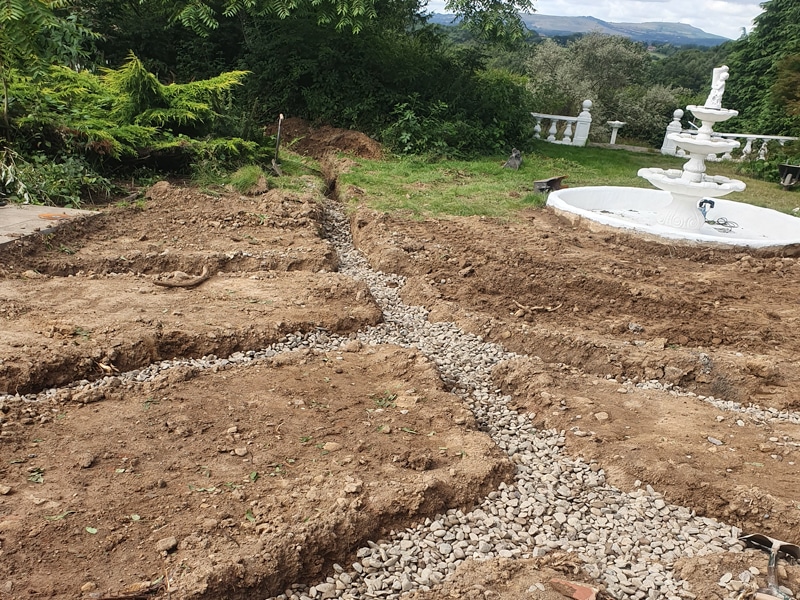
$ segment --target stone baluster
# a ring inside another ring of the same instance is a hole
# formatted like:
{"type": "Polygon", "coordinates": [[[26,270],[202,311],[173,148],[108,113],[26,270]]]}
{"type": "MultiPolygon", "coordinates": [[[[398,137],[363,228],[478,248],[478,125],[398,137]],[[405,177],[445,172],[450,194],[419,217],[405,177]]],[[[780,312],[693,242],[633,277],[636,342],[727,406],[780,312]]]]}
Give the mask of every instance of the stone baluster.
{"type": "Polygon", "coordinates": [[[542,126],[541,125],[542,118],[540,117],[535,117],[536,121],[536,123],[534,127],[534,138],[536,139],[540,139],[541,137],[542,126]]]}
{"type": "Polygon", "coordinates": [[[582,109],[577,118],[574,138],[571,145],[578,146],[585,146],[588,140],[592,119],[590,111],[593,105],[592,101],[587,99],[582,102],[582,109]]]}
{"type": "Polygon", "coordinates": [[[573,133],[572,128],[572,124],[568,120],[563,134],[562,143],[569,145],[572,143],[572,135],[573,133]]]}
{"type": "Polygon", "coordinates": [[[548,133],[547,141],[554,142],[556,139],[557,130],[559,121],[556,119],[551,119],[551,124],[548,133]]]}
{"type": "Polygon", "coordinates": [[[755,138],[751,137],[747,137],[745,146],[742,150],[742,154],[739,160],[745,160],[749,158],[749,156],[752,152],[752,145],[755,138]]]}
{"type": "Polygon", "coordinates": [[[766,160],[768,152],[768,144],[766,139],[764,139],[760,148],[758,154],[758,160],[766,160]]]}

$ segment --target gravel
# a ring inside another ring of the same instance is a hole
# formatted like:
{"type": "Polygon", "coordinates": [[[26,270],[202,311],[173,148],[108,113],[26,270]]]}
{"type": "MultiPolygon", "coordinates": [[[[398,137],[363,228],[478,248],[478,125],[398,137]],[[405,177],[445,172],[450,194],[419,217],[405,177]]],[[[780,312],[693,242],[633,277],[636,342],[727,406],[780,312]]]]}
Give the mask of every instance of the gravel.
{"type": "MultiPolygon", "coordinates": [[[[413,589],[426,591],[439,584],[466,559],[533,558],[558,550],[573,555],[588,575],[601,582],[612,598],[673,600],[696,597],[673,569],[676,559],[743,550],[738,528],[698,516],[688,508],[669,504],[650,485],[625,493],[608,484],[600,466],[563,455],[564,432],[536,429],[527,417],[507,407],[510,399],[493,386],[490,370],[500,362],[517,356],[460,329],[451,323],[429,323],[425,308],[403,305],[398,294],[405,281],[402,277],[372,270],[364,257],[353,247],[346,218],[332,202],[326,211],[325,232],[340,254],[340,272],[366,282],[385,315],[383,324],[360,331],[357,338],[363,345],[390,344],[415,348],[427,355],[437,366],[445,383],[471,408],[479,424],[511,458],[517,467],[514,485],[503,484],[472,511],[450,510],[413,528],[391,533],[388,538],[358,549],[353,565],[335,565],[329,577],[311,587],[295,583],[275,600],[297,600],[383,598],[392,600],[413,589]]],[[[224,359],[214,356],[161,362],[93,382],[79,381],[60,389],[49,389],[39,394],[0,396],[0,403],[26,402],[30,418],[47,418],[48,403],[67,396],[89,402],[101,399],[105,389],[147,381],[174,367],[221,370],[268,360],[280,353],[305,348],[323,352],[351,348],[354,340],[319,331],[289,335],[284,341],[258,351],[238,352],[224,359]]],[[[697,396],[701,400],[756,421],[786,421],[800,424],[800,414],[697,396]]],[[[750,579],[750,572],[723,575],[717,583],[732,599],[750,579]]],[[[636,385],[686,396],[696,396],[655,380],[636,385]]],[[[158,548],[169,552],[168,540],[159,540],[158,548]]]]}

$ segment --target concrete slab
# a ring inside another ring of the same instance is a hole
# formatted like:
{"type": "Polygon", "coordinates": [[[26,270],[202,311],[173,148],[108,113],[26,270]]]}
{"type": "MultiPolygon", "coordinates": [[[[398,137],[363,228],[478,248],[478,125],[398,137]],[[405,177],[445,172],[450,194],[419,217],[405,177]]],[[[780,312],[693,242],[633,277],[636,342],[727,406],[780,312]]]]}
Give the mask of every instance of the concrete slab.
{"type": "Polygon", "coordinates": [[[52,207],[37,205],[8,204],[0,207],[0,247],[23,237],[37,233],[48,233],[64,223],[76,218],[85,217],[100,214],[96,211],[52,207]]]}

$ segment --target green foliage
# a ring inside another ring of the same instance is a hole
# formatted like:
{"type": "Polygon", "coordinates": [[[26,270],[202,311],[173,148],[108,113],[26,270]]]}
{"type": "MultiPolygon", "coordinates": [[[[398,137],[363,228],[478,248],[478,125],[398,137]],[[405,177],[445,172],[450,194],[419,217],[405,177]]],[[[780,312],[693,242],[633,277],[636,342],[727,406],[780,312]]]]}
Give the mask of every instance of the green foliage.
{"type": "Polygon", "coordinates": [[[755,152],[746,160],[736,163],[738,173],[748,177],[774,183],[779,181],[779,164],[800,164],[800,143],[796,141],[791,141],[782,145],[772,140],[767,146],[766,160],[757,158],[759,153],[755,152]]]}
{"type": "Polygon", "coordinates": [[[0,158],[0,195],[8,197],[13,201],[25,203],[58,205],[79,208],[84,198],[95,199],[108,197],[113,187],[110,181],[96,172],[85,160],[77,156],[65,156],[56,161],[42,154],[35,154],[27,161],[6,147],[0,158]]]}
{"type": "Polygon", "coordinates": [[[235,86],[241,85],[242,80],[248,73],[244,71],[235,71],[224,73],[214,78],[182,84],[162,85],[154,75],[146,70],[141,61],[131,53],[126,64],[117,70],[107,70],[103,78],[106,86],[117,99],[114,104],[112,116],[119,121],[144,126],[172,129],[210,122],[220,116],[216,109],[225,101],[226,95],[235,86]]]}
{"type": "Polygon", "coordinates": [[[713,68],[725,64],[732,47],[732,43],[725,43],[718,46],[707,48],[696,48],[674,49],[664,58],[653,61],[649,69],[648,82],[652,85],[668,85],[688,89],[695,93],[706,95],[709,89],[713,68]]]}
{"type": "Polygon", "coordinates": [[[494,0],[447,0],[445,7],[446,12],[452,12],[463,19],[463,24],[475,35],[481,39],[498,42],[521,40],[525,38],[526,29],[519,17],[519,13],[533,13],[533,2],[529,0],[512,0],[508,1],[494,0]]]}
{"type": "Polygon", "coordinates": [[[657,84],[649,86],[640,85],[628,86],[619,92],[616,99],[618,108],[618,114],[626,123],[622,132],[626,137],[644,141],[654,147],[660,146],[663,140],[665,124],[670,122],[672,114],[677,107],[687,105],[682,100],[682,96],[688,95],[689,90],[676,89],[657,84]]]}
{"type": "Polygon", "coordinates": [[[563,47],[549,40],[538,46],[527,66],[533,93],[542,98],[555,91],[555,101],[562,103],[560,107],[550,105],[550,109],[559,108],[558,112],[553,113],[545,107],[535,107],[534,111],[554,114],[577,114],[584,99],[590,99],[594,104],[592,113],[596,122],[603,122],[611,117],[626,120],[619,115],[617,95],[626,86],[642,84],[649,60],[646,50],[642,45],[621,37],[591,33],[563,47]]]}
{"type": "Polygon", "coordinates": [[[137,57],[131,55],[127,63],[117,70],[106,70],[101,75],[57,66],[51,67],[37,79],[12,70],[10,82],[12,145],[26,160],[15,159],[17,179],[25,184],[27,192],[33,201],[76,206],[85,198],[109,193],[110,183],[97,172],[103,169],[150,166],[175,172],[188,172],[195,163],[230,165],[262,159],[269,151],[253,140],[213,136],[231,99],[232,89],[240,84],[246,73],[242,71],[227,72],[212,78],[183,84],[164,85],[145,69],[137,57]]]}
{"type": "MultiPolygon", "coordinates": [[[[499,70],[485,69],[474,53],[455,53],[437,28],[423,27],[403,35],[390,36],[378,28],[368,27],[358,36],[343,36],[317,27],[313,22],[294,20],[283,23],[279,31],[262,23],[254,24],[246,32],[251,42],[246,60],[253,74],[247,94],[260,94],[258,120],[270,121],[280,112],[338,126],[358,129],[374,135],[400,153],[430,152],[437,155],[460,156],[484,152],[504,152],[530,138],[529,96],[523,77],[499,70]]],[[[250,95],[247,101],[256,104],[256,99],[250,95]]]]}
{"type": "Polygon", "coordinates": [[[526,86],[526,78],[500,70],[491,69],[477,71],[457,81],[458,91],[448,98],[449,104],[441,100],[422,102],[418,95],[412,95],[411,100],[397,104],[392,114],[394,120],[381,134],[382,141],[399,154],[428,154],[439,157],[466,157],[489,153],[508,152],[513,146],[524,147],[533,136],[533,124],[528,111],[532,100],[526,86]]]}
{"type": "Polygon", "coordinates": [[[733,50],[728,60],[731,76],[726,87],[725,105],[737,108],[740,112],[735,127],[765,134],[790,135],[800,136],[800,115],[791,115],[787,112],[783,96],[768,93],[788,73],[780,71],[793,63],[783,60],[800,53],[800,4],[795,0],[771,0],[763,4],[764,11],[755,20],[755,29],[747,36],[733,43],[733,50]]]}
{"type": "Polygon", "coordinates": [[[800,53],[787,56],[776,64],[776,79],[771,89],[774,101],[785,106],[790,115],[800,116],[800,53]]]}
{"type": "Polygon", "coordinates": [[[96,172],[85,160],[78,156],[66,156],[56,163],[45,155],[37,154],[19,170],[20,178],[25,181],[31,197],[37,203],[80,208],[85,198],[92,200],[107,200],[114,187],[109,180],[96,172]]]}
{"type": "Polygon", "coordinates": [[[397,104],[392,114],[395,119],[382,133],[382,141],[397,153],[406,155],[425,154],[441,157],[460,155],[463,146],[469,143],[470,132],[467,124],[462,121],[451,121],[447,119],[448,106],[442,102],[435,102],[425,106],[419,106],[416,98],[409,102],[397,104]]]}
{"type": "Polygon", "coordinates": [[[0,82],[2,98],[3,123],[7,131],[10,127],[9,116],[9,106],[10,102],[8,86],[16,71],[34,77],[41,74],[49,62],[60,60],[74,64],[85,55],[83,45],[86,40],[96,36],[80,24],[76,16],[72,15],[61,19],[53,12],[68,5],[67,0],[4,0],[0,5],[0,82]]]}
{"type": "Polygon", "coordinates": [[[9,197],[14,201],[28,203],[32,201],[31,195],[17,165],[19,157],[11,150],[6,147],[0,157],[0,196],[9,197]]]}
{"type": "MultiPolygon", "coordinates": [[[[202,36],[208,36],[220,27],[221,21],[235,17],[257,20],[275,18],[282,20],[308,20],[319,26],[331,28],[337,32],[360,33],[379,20],[394,28],[400,20],[407,24],[409,19],[420,13],[425,4],[415,0],[225,0],[221,3],[208,0],[139,0],[139,4],[148,7],[151,11],[168,18],[171,23],[176,22],[202,36]]],[[[521,12],[533,12],[532,0],[447,0],[446,11],[455,13],[478,35],[486,39],[503,41],[524,38],[525,29],[517,15],[521,12]]]]}
{"type": "Polygon", "coordinates": [[[67,4],[61,0],[4,0],[0,5],[0,71],[5,73],[8,69],[24,67],[30,69],[39,66],[44,49],[43,36],[48,29],[58,24],[58,20],[52,10],[67,4]]]}

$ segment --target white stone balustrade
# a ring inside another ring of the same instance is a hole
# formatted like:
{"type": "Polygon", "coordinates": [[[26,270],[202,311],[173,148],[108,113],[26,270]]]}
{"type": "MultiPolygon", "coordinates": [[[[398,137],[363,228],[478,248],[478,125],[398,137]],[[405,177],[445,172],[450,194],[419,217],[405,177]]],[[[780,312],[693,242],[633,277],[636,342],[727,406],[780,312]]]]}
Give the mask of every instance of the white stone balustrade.
{"type": "MultiPolygon", "coordinates": [[[[782,147],[786,142],[800,139],[796,137],[786,136],[728,133],[720,133],[714,132],[712,137],[717,138],[733,139],[742,142],[741,151],[735,157],[730,151],[721,155],[709,154],[706,160],[713,162],[719,162],[725,160],[745,161],[753,159],[753,153],[757,152],[756,159],[761,160],[766,160],[768,153],[768,143],[776,140],[782,147]]],[[[680,121],[684,113],[680,108],[674,112],[672,121],[668,124],[661,150],[662,155],[683,156],[684,154],[668,136],[672,133],[696,134],[698,130],[682,129],[680,121]]]]}
{"type": "Polygon", "coordinates": [[[582,104],[582,112],[576,117],[538,113],[530,113],[536,121],[534,128],[534,138],[541,139],[543,128],[542,121],[549,122],[546,140],[553,143],[577,146],[585,146],[587,142],[592,120],[590,112],[592,105],[591,100],[585,100],[582,104]]]}

